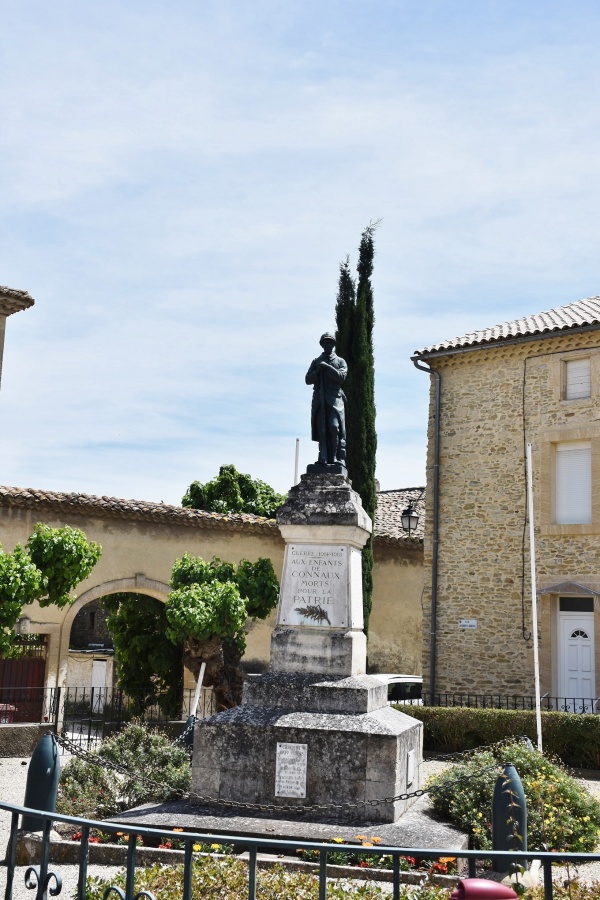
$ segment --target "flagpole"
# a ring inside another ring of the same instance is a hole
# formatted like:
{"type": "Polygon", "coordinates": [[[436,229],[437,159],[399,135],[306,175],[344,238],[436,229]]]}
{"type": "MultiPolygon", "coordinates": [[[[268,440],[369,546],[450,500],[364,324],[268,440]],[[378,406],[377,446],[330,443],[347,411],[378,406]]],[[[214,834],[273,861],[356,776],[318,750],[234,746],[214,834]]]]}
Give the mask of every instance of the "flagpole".
{"type": "Polygon", "coordinates": [[[532,469],[532,444],[527,442],[527,452],[526,456],[527,466],[528,511],[529,525],[530,551],[531,581],[532,609],[532,627],[534,659],[535,701],[536,714],[537,748],[540,753],[542,752],[542,734],[540,688],[539,662],[537,603],[535,545],[534,526],[533,503],[532,469]]]}

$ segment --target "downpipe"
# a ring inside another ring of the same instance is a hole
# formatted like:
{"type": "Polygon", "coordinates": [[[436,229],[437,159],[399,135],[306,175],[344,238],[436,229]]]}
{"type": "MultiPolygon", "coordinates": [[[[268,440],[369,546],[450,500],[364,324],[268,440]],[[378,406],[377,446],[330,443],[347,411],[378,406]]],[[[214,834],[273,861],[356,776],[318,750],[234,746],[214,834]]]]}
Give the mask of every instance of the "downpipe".
{"type": "Polygon", "coordinates": [[[429,695],[433,706],[436,683],[437,627],[438,560],[439,532],[439,462],[441,377],[439,372],[423,364],[419,357],[410,357],[416,368],[435,377],[435,396],[434,407],[435,411],[434,438],[433,489],[432,557],[431,610],[430,651],[429,695]]]}

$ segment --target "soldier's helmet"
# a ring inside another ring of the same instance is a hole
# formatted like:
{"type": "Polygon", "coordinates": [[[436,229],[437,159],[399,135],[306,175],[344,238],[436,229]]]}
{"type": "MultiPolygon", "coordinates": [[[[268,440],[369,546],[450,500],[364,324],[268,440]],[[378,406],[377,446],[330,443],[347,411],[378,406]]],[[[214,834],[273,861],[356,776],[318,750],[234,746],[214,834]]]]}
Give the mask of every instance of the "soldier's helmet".
{"type": "Polygon", "coordinates": [[[336,340],[335,335],[329,332],[325,332],[321,337],[319,341],[320,345],[323,346],[324,341],[327,340],[333,341],[335,343],[336,340]]]}

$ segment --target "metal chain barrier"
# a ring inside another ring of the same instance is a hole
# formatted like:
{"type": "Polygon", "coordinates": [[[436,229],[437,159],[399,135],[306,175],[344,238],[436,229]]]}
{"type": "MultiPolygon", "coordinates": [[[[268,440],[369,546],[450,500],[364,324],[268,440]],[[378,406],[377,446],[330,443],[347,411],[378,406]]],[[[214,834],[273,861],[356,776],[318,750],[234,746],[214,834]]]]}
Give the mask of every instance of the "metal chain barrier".
{"type": "MultiPolygon", "coordinates": [[[[352,803],[332,804],[318,804],[299,806],[268,804],[255,804],[204,796],[192,791],[175,790],[160,782],[140,775],[119,764],[100,757],[96,754],[85,750],[65,735],[56,735],[57,742],[70,753],[91,764],[112,770],[127,777],[134,778],[142,784],[163,791],[171,791],[179,799],[188,799],[202,803],[252,811],[269,812],[292,812],[296,814],[306,812],[322,812],[330,810],[343,810],[360,808],[416,798],[431,792],[432,788],[421,789],[388,797],[352,803]]],[[[497,771],[497,765],[493,764],[468,775],[464,775],[445,783],[445,787],[462,784],[485,775],[491,771],[497,771]]],[[[515,742],[514,738],[489,745],[485,750],[515,742]]],[[[475,750],[452,756],[472,754],[475,750]]]]}
{"type": "MultiPolygon", "coordinates": [[[[180,735],[176,739],[172,741],[172,746],[183,745],[187,736],[193,731],[196,725],[198,720],[196,716],[192,716],[190,722],[180,735]]],[[[190,749],[190,755],[191,753],[191,747],[190,749]]]]}

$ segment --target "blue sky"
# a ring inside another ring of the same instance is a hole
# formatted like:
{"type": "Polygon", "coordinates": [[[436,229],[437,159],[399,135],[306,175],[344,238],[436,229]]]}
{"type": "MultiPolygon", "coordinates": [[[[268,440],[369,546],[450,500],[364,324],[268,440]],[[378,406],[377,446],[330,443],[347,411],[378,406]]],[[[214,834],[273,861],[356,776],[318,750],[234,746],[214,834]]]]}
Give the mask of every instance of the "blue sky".
{"type": "Polygon", "coordinates": [[[600,293],[600,127],[599,80],[600,8],[596,2],[399,0],[311,2],[220,0],[107,0],[102,4],[5,0],[0,64],[0,283],[30,291],[37,305],[8,319],[0,408],[3,436],[1,483],[177,502],[192,479],[209,480],[228,461],[285,492],[293,480],[295,438],[301,438],[301,468],[316,457],[309,430],[310,391],[303,379],[323,331],[332,327],[339,262],[349,253],[353,264],[362,228],[379,217],[374,277],[378,476],[384,490],[424,483],[428,379],[409,362],[413,350],[446,338],[600,293]]]}

